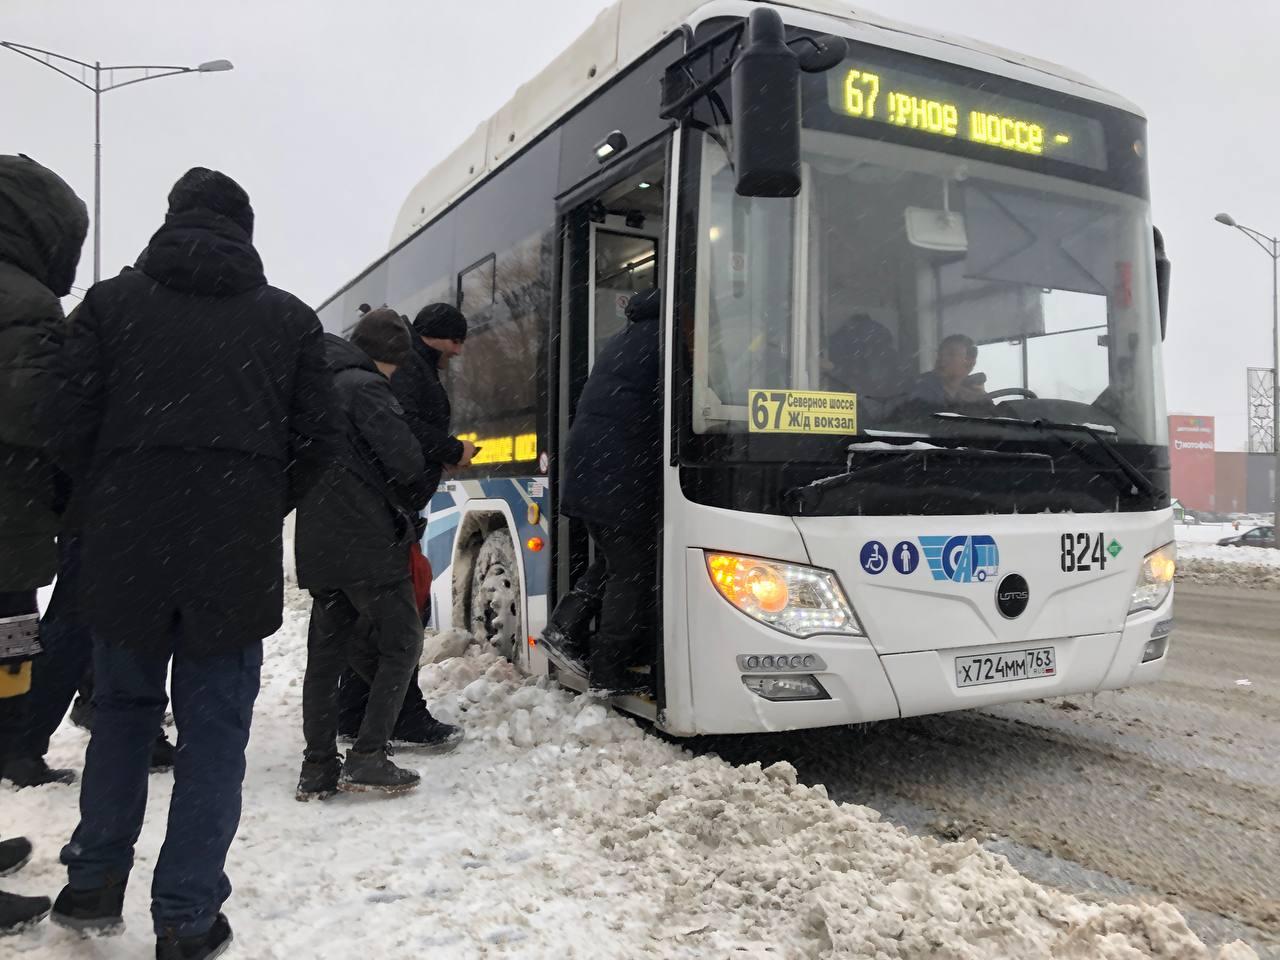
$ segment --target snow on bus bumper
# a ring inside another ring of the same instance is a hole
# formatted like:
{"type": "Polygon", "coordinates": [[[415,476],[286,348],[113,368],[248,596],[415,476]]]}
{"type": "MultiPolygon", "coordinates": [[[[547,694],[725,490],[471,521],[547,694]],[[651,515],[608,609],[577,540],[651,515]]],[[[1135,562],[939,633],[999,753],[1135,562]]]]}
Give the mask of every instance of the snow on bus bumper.
{"type": "Polygon", "coordinates": [[[766,732],[864,722],[898,717],[898,706],[879,657],[866,637],[821,635],[797,639],[747,617],[717,593],[708,576],[703,551],[690,548],[687,554],[686,577],[689,641],[689,679],[697,729],[688,732],[700,734],[766,732]],[[764,676],[815,677],[826,697],[821,699],[769,700],[754,691],[747,681],[764,676]],[[754,669],[745,665],[756,657],[754,669]],[[763,666],[766,657],[775,665],[763,666]]]}

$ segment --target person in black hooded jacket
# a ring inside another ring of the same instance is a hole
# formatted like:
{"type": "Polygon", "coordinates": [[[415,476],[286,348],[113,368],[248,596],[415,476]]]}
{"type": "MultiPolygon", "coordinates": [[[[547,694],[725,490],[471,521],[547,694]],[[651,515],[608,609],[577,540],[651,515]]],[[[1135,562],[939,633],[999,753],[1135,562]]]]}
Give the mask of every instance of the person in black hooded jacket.
{"type": "MultiPolygon", "coordinates": [[[[85,205],[59,176],[24,156],[0,156],[0,766],[16,754],[29,706],[34,662],[41,660],[36,590],[53,579],[55,567],[54,540],[65,490],[50,456],[51,425],[41,413],[56,387],[54,362],[63,338],[63,314],[58,298],[69,294],[88,224],[85,205]]],[[[48,898],[26,898],[0,891],[0,934],[15,932],[48,914],[48,898]]],[[[30,857],[31,845],[24,838],[0,839],[0,876],[15,871],[30,857]]]]}
{"type": "Polygon", "coordinates": [[[568,437],[560,504],[562,513],[585,522],[596,549],[596,560],[553,611],[543,640],[566,665],[576,668],[582,660],[586,626],[598,614],[598,629],[590,644],[589,680],[592,690],[610,694],[639,692],[646,686],[627,668],[637,656],[648,656],[652,640],[661,475],[662,431],[660,393],[659,291],[655,288],[635,295],[626,307],[627,326],[605,344],[585,384],[568,437]]]}
{"type": "Polygon", "coordinates": [[[299,800],[324,799],[339,789],[399,793],[418,785],[418,773],[395,766],[387,756],[387,746],[422,650],[423,633],[410,573],[410,548],[417,538],[416,517],[430,497],[423,456],[387,380],[410,355],[410,334],[396,311],[384,308],[368,311],[356,325],[349,342],[331,334],[325,338],[344,434],[332,464],[318,485],[298,507],[296,540],[298,584],[312,592],[313,602],[308,634],[308,661],[303,693],[304,760],[296,796],[299,800]],[[344,764],[337,754],[338,715],[337,688],[339,673],[347,662],[370,688],[367,708],[344,764]]]}
{"type": "Polygon", "coordinates": [[[297,298],[267,284],[252,238],[253,213],[245,190],[221,173],[195,167],[178,180],[169,195],[169,212],[134,269],[93,286],[77,312],[57,367],[62,384],[54,406],[63,431],[55,448],[73,481],[72,510],[83,538],[81,602],[94,636],[95,720],[84,769],[80,823],[62,855],[70,880],[54,904],[53,921],[76,929],[105,930],[119,925],[134,844],[145,814],[149,750],[166,708],[165,681],[172,665],[173,708],[180,738],[168,832],[154,870],[152,913],[161,955],[202,956],[231,937],[220,908],[231,891],[222,866],[237,829],[251,717],[261,671],[262,641],[282,624],[282,520],[320,476],[334,446],[331,376],[325,364],[322,331],[315,313],[297,298]]]}
{"type": "MultiPolygon", "coordinates": [[[[93,634],[80,609],[80,534],[65,523],[58,535],[58,565],[55,586],[39,623],[44,653],[32,666],[31,691],[23,725],[0,770],[2,778],[21,788],[57,783],[74,784],[76,777],[74,770],[51,768],[45,759],[53,736],[69,709],[73,723],[87,730],[91,728],[93,634]]],[[[172,771],[175,749],[162,728],[153,743],[150,772],[172,771]]],[[[69,322],[76,322],[74,310],[69,322]]],[[[124,272],[134,269],[126,265],[124,272]]]]}

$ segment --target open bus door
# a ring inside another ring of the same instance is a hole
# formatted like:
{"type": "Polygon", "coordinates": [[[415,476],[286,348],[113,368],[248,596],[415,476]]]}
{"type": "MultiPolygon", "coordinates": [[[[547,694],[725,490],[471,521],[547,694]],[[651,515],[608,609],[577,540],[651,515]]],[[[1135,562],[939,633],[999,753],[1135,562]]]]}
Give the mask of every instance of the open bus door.
{"type": "MultiPolygon", "coordinates": [[[[602,187],[598,193],[582,200],[566,213],[564,221],[561,284],[556,464],[564,464],[570,427],[592,366],[607,340],[625,327],[625,308],[634,295],[657,286],[662,273],[665,202],[665,159],[655,155],[652,163],[602,187]]],[[[551,608],[585,572],[595,555],[584,524],[557,512],[553,537],[555,584],[551,608]]],[[[586,686],[577,677],[561,672],[560,680],[575,690],[586,686]]],[[[557,500],[565,478],[558,471],[554,479],[557,500]]],[[[660,614],[655,611],[654,621],[660,624],[660,614]]]]}

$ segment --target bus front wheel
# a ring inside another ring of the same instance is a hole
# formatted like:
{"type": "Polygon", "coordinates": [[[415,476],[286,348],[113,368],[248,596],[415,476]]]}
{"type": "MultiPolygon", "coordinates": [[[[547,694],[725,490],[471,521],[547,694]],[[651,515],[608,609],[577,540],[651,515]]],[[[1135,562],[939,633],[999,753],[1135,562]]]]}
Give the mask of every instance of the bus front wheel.
{"type": "Polygon", "coordinates": [[[523,645],[519,642],[521,630],[520,604],[521,590],[514,543],[508,529],[493,530],[486,535],[477,554],[472,571],[470,602],[471,631],[476,638],[493,646],[498,653],[518,664],[523,645]]]}

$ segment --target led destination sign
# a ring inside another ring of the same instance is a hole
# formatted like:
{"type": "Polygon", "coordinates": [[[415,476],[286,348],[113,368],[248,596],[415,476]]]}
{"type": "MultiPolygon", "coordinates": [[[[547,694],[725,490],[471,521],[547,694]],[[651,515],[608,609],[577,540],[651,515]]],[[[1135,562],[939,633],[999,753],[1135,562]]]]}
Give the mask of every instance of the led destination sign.
{"type": "Polygon", "coordinates": [[[848,61],[829,73],[830,104],[840,114],[982,145],[1000,151],[1057,160],[1102,170],[1107,166],[1102,124],[1097,119],[990,92],[978,84],[990,81],[976,74],[973,87],[869,62],[848,61]]]}

